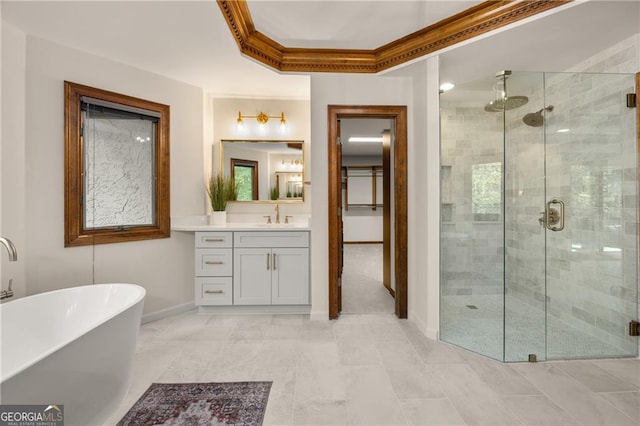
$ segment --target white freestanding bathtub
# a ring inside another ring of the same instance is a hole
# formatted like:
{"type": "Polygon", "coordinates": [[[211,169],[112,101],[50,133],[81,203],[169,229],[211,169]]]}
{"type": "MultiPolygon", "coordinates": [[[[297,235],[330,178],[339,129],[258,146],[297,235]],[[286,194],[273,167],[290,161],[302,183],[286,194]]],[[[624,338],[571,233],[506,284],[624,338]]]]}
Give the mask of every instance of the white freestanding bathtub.
{"type": "Polygon", "coordinates": [[[0,404],[64,404],[64,424],[84,426],[101,425],[116,408],[126,395],[142,312],[145,288],[132,284],[97,284],[63,289],[19,299],[0,305],[0,379],[0,404]]]}

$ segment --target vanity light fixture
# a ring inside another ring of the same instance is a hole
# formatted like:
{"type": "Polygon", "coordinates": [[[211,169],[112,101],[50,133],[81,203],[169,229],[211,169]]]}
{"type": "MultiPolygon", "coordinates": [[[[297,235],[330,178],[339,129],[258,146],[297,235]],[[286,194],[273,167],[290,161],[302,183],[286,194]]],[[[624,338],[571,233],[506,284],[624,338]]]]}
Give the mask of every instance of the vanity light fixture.
{"type": "Polygon", "coordinates": [[[260,125],[264,125],[268,122],[270,118],[280,118],[280,122],[281,126],[286,126],[286,121],[284,111],[278,116],[268,116],[265,112],[261,112],[257,115],[244,115],[240,112],[238,112],[237,124],[242,126],[244,119],[249,118],[255,118],[260,125]]]}

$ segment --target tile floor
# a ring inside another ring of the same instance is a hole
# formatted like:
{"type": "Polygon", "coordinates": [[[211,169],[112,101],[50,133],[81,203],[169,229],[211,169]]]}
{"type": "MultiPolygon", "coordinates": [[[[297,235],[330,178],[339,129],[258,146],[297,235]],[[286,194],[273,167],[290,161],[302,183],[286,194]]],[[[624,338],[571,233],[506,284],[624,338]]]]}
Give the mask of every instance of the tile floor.
{"type": "Polygon", "coordinates": [[[273,384],[265,417],[264,425],[601,425],[640,425],[640,359],[631,359],[511,364],[502,364],[452,346],[425,338],[412,322],[397,319],[391,314],[346,314],[336,321],[312,321],[305,315],[211,316],[191,312],[143,325],[140,331],[130,391],[120,408],[105,425],[115,425],[152,382],[232,381],[271,380],[273,384]]]}
{"type": "Polygon", "coordinates": [[[143,325],[140,330],[129,394],[105,426],[115,425],[152,382],[175,382],[273,380],[264,425],[557,425],[640,425],[640,359],[503,364],[444,343],[427,339],[411,321],[395,319],[392,300],[384,288],[380,291],[380,276],[371,250],[379,248],[354,246],[346,246],[343,316],[337,321],[312,321],[306,315],[207,315],[191,312],[143,325]]]}
{"type": "Polygon", "coordinates": [[[342,283],[343,313],[391,313],[395,312],[394,300],[383,284],[383,244],[345,244],[343,251],[344,264],[343,269],[342,283]]]}

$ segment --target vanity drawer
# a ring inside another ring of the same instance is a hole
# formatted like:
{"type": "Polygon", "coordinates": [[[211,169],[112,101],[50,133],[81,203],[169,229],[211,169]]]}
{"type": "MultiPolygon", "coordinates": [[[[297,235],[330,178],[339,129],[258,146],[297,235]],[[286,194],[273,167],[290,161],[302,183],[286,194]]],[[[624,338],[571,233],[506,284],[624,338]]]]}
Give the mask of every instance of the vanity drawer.
{"type": "Polygon", "coordinates": [[[206,232],[196,232],[195,237],[195,248],[231,248],[233,244],[233,232],[216,232],[208,231],[206,232]]]}
{"type": "Polygon", "coordinates": [[[195,266],[196,276],[232,276],[233,266],[233,249],[213,249],[199,248],[195,250],[195,256],[196,262],[195,266]]]}
{"type": "Polygon", "coordinates": [[[253,247],[257,248],[266,247],[309,247],[309,233],[306,231],[249,231],[245,232],[234,232],[234,247],[250,248],[253,247]]]}
{"type": "Polygon", "coordinates": [[[200,277],[196,279],[196,286],[195,291],[196,299],[195,301],[197,305],[232,305],[233,296],[232,291],[232,277],[200,277]]]}

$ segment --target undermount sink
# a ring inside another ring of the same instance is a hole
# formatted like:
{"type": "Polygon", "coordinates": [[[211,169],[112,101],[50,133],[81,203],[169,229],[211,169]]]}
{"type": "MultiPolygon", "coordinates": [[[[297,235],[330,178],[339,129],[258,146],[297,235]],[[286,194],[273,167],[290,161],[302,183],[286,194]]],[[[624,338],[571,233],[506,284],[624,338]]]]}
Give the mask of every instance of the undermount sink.
{"type": "Polygon", "coordinates": [[[266,223],[258,223],[256,224],[252,224],[252,226],[254,226],[262,228],[291,228],[296,227],[296,224],[291,223],[287,224],[282,223],[278,224],[270,223],[272,224],[266,223]]]}

